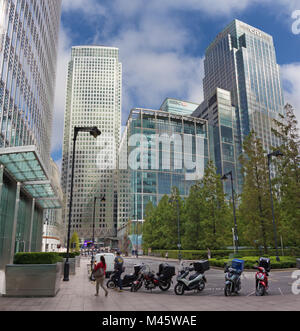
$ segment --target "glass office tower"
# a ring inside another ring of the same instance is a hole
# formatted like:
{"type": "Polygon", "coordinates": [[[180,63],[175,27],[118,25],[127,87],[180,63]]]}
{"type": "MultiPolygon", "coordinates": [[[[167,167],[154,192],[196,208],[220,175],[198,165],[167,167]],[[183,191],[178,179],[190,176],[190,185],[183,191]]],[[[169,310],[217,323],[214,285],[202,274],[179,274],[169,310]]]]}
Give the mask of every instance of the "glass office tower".
{"type": "MultiPolygon", "coordinates": [[[[217,88],[211,96],[200,105],[194,113],[193,116],[201,118],[208,121],[210,147],[210,155],[214,162],[218,174],[224,174],[232,171],[234,179],[235,191],[240,192],[241,191],[242,179],[240,171],[238,171],[238,157],[240,148],[239,141],[239,136],[237,131],[235,107],[232,106],[231,93],[225,90],[217,88]]],[[[227,194],[231,194],[231,183],[228,181],[224,183],[224,190],[227,194]]]]}
{"type": "MultiPolygon", "coordinates": [[[[209,121],[211,146],[214,146],[212,152],[219,173],[223,174],[233,170],[235,191],[241,194],[243,182],[239,157],[243,152],[243,143],[245,138],[253,130],[262,141],[264,149],[268,152],[274,146],[281,144],[271,131],[275,126],[273,119],[280,120],[279,115],[284,113],[284,104],[279,65],[277,64],[274,44],[271,36],[241,21],[234,20],[221,32],[206,50],[204,65],[205,69],[205,76],[203,81],[204,101],[192,115],[209,121]]],[[[231,190],[228,183],[224,184],[226,193],[230,194],[231,190]]]]}
{"type": "Polygon", "coordinates": [[[284,104],[282,86],[280,76],[280,69],[277,63],[274,44],[272,36],[260,30],[238,20],[234,20],[219,34],[206,51],[205,58],[204,96],[205,100],[209,99],[217,87],[231,92],[231,100],[236,112],[237,127],[239,134],[241,145],[245,136],[247,136],[253,129],[261,140],[266,151],[270,151],[271,146],[275,146],[279,143],[276,137],[272,134],[271,129],[274,126],[273,119],[279,119],[278,114],[283,114],[284,104]]]}
{"type": "Polygon", "coordinates": [[[69,64],[65,118],[62,172],[62,184],[66,199],[64,217],[65,224],[68,224],[68,207],[70,196],[74,127],[92,127],[97,126],[102,133],[96,140],[88,133],[79,133],[76,144],[76,154],[71,232],[77,232],[81,240],[91,240],[93,233],[93,211],[94,197],[105,197],[106,201],[97,200],[95,211],[95,237],[98,242],[107,237],[114,237],[116,233],[116,191],[115,174],[118,150],[120,142],[121,118],[121,99],[122,67],[119,61],[119,52],[117,48],[101,46],[78,46],[72,48],[71,60],[69,64]]]}
{"type": "Polygon", "coordinates": [[[60,20],[61,0],[34,1],[26,0],[0,0],[0,74],[0,148],[30,145],[35,145],[45,164],[47,165],[50,157],[54,97],[58,40],[60,20]]]}
{"type": "Polygon", "coordinates": [[[61,5],[61,0],[0,0],[0,269],[4,269],[6,264],[13,262],[14,253],[41,251],[43,220],[43,210],[61,208],[61,203],[51,179],[50,168],[50,152],[57,55],[61,5]]]}
{"type": "Polygon", "coordinates": [[[205,168],[209,159],[208,122],[201,119],[156,110],[138,109],[133,109],[130,114],[122,140],[120,152],[120,169],[121,177],[119,210],[119,227],[130,221],[144,221],[146,205],[151,201],[156,206],[164,195],[170,195],[173,187],[177,187],[182,198],[188,196],[191,186],[203,177],[205,168]]]}

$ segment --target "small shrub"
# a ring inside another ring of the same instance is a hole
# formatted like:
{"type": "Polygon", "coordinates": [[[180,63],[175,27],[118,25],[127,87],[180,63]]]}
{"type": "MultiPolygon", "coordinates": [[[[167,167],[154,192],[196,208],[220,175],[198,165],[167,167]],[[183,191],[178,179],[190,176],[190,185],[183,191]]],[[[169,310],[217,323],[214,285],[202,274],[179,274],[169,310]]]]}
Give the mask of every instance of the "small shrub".
{"type": "Polygon", "coordinates": [[[58,253],[51,252],[47,252],[45,253],[19,253],[15,254],[14,259],[14,264],[54,264],[58,262],[62,262],[63,261],[62,257],[57,254],[58,253]]]}

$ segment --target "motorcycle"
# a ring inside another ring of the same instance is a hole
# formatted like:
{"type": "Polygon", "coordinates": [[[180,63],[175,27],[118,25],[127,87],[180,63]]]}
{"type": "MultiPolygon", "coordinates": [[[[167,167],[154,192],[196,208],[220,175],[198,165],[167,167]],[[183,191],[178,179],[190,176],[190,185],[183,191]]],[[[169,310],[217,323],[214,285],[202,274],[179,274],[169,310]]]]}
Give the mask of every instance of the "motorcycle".
{"type": "Polygon", "coordinates": [[[233,293],[238,294],[241,290],[241,277],[244,267],[244,262],[245,261],[236,259],[232,261],[232,266],[227,266],[226,264],[225,271],[225,284],[224,293],[226,297],[232,295],[233,293]]]}
{"type": "MultiPolygon", "coordinates": [[[[124,276],[122,280],[122,287],[131,287],[134,281],[138,278],[140,271],[144,266],[144,264],[139,264],[141,265],[135,265],[134,268],[134,273],[127,275],[124,276]]],[[[113,289],[117,287],[118,285],[118,280],[116,276],[116,271],[114,271],[111,275],[109,281],[108,279],[107,285],[106,285],[108,289],[113,289]]],[[[124,270],[125,272],[125,267],[124,270]]]]}
{"type": "Polygon", "coordinates": [[[158,287],[163,291],[168,291],[171,286],[172,280],[172,278],[175,274],[175,267],[171,266],[167,264],[161,264],[159,267],[159,272],[155,275],[153,271],[151,271],[149,267],[148,271],[146,267],[141,270],[138,279],[133,282],[131,289],[132,292],[136,292],[141,288],[143,284],[147,290],[151,290],[151,291],[157,287],[158,287]]]}
{"type": "Polygon", "coordinates": [[[256,273],[255,277],[256,283],[256,296],[264,296],[267,292],[269,288],[269,283],[268,278],[271,267],[270,266],[270,259],[266,258],[260,258],[260,260],[256,262],[260,264],[258,266],[254,266],[254,268],[258,270],[256,273]]]}
{"type": "Polygon", "coordinates": [[[205,271],[209,270],[209,261],[201,261],[197,262],[191,263],[189,267],[185,267],[182,263],[182,267],[177,277],[177,283],[174,290],[176,295],[183,295],[185,291],[190,291],[195,290],[201,293],[205,288],[207,281],[205,274],[204,276],[205,271]],[[187,278],[189,274],[194,271],[196,272],[189,277],[187,278]]]}

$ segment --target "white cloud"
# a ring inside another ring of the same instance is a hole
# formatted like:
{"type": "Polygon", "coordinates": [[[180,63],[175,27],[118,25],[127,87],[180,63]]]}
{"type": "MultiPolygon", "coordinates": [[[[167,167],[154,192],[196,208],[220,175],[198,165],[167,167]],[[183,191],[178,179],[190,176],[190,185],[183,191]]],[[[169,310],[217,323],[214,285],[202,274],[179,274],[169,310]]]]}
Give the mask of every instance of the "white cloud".
{"type": "MultiPolygon", "coordinates": [[[[185,51],[189,47],[193,37],[189,35],[185,27],[174,17],[160,13],[151,16],[145,7],[136,17],[134,25],[128,24],[124,24],[119,31],[118,35],[112,39],[107,39],[106,42],[120,49],[120,59],[123,65],[123,122],[126,121],[129,112],[133,107],[158,108],[167,96],[179,98],[201,103],[202,99],[203,59],[195,56],[187,55],[185,51]]],[[[134,1],[128,11],[135,14],[140,7],[140,2],[134,1]]],[[[95,43],[104,42],[98,35],[95,39],[95,43]]],[[[124,4],[126,2],[116,1],[120,4],[124,4]]],[[[117,9],[123,12],[122,6],[117,9]]],[[[200,43],[201,39],[196,41],[200,43]]]]}
{"type": "Polygon", "coordinates": [[[295,114],[297,118],[298,124],[299,127],[300,125],[300,62],[298,63],[294,63],[281,66],[281,73],[284,85],[285,87],[286,85],[285,92],[285,103],[289,103],[293,106],[295,110],[295,114]]]}
{"type": "Polygon", "coordinates": [[[103,15],[107,12],[106,11],[105,7],[101,5],[101,1],[93,0],[63,0],[62,3],[62,10],[66,12],[76,11],[80,11],[87,15],[91,16],[98,15],[103,15]]]}
{"type": "MultiPolygon", "coordinates": [[[[183,0],[117,0],[111,1],[89,0],[63,0],[63,13],[82,12],[82,18],[92,22],[103,19],[104,25],[100,30],[95,29],[94,34],[89,37],[96,44],[103,44],[120,48],[120,60],[123,64],[123,124],[126,120],[129,112],[133,107],[158,108],[166,97],[175,97],[199,103],[203,100],[202,81],[204,74],[202,53],[197,56],[188,55],[186,51],[193,43],[199,45],[201,41],[198,36],[190,35],[184,24],[174,14],[174,10],[185,11],[196,11],[211,18],[225,16],[224,25],[231,20],[230,16],[244,11],[255,4],[268,5],[273,12],[289,18],[293,10],[298,8],[299,0],[183,0]]],[[[60,44],[58,59],[57,81],[52,146],[52,151],[57,151],[61,148],[63,137],[67,68],[74,32],[61,25],[60,44]]],[[[282,66],[283,81],[289,82],[291,88],[285,92],[286,102],[290,102],[297,110],[297,115],[300,123],[300,63],[282,66]]]]}

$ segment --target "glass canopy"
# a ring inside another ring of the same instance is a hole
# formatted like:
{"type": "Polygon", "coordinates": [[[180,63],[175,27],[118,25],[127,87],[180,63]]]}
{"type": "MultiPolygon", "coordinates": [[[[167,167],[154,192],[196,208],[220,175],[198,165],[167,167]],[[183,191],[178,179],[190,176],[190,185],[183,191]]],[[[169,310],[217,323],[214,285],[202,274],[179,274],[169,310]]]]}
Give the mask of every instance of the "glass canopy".
{"type": "Polygon", "coordinates": [[[0,162],[4,167],[6,172],[17,181],[21,183],[23,188],[32,198],[36,199],[37,203],[44,209],[61,208],[61,204],[54,189],[53,188],[46,169],[43,165],[35,146],[27,146],[23,147],[4,148],[0,149],[0,162]]]}

